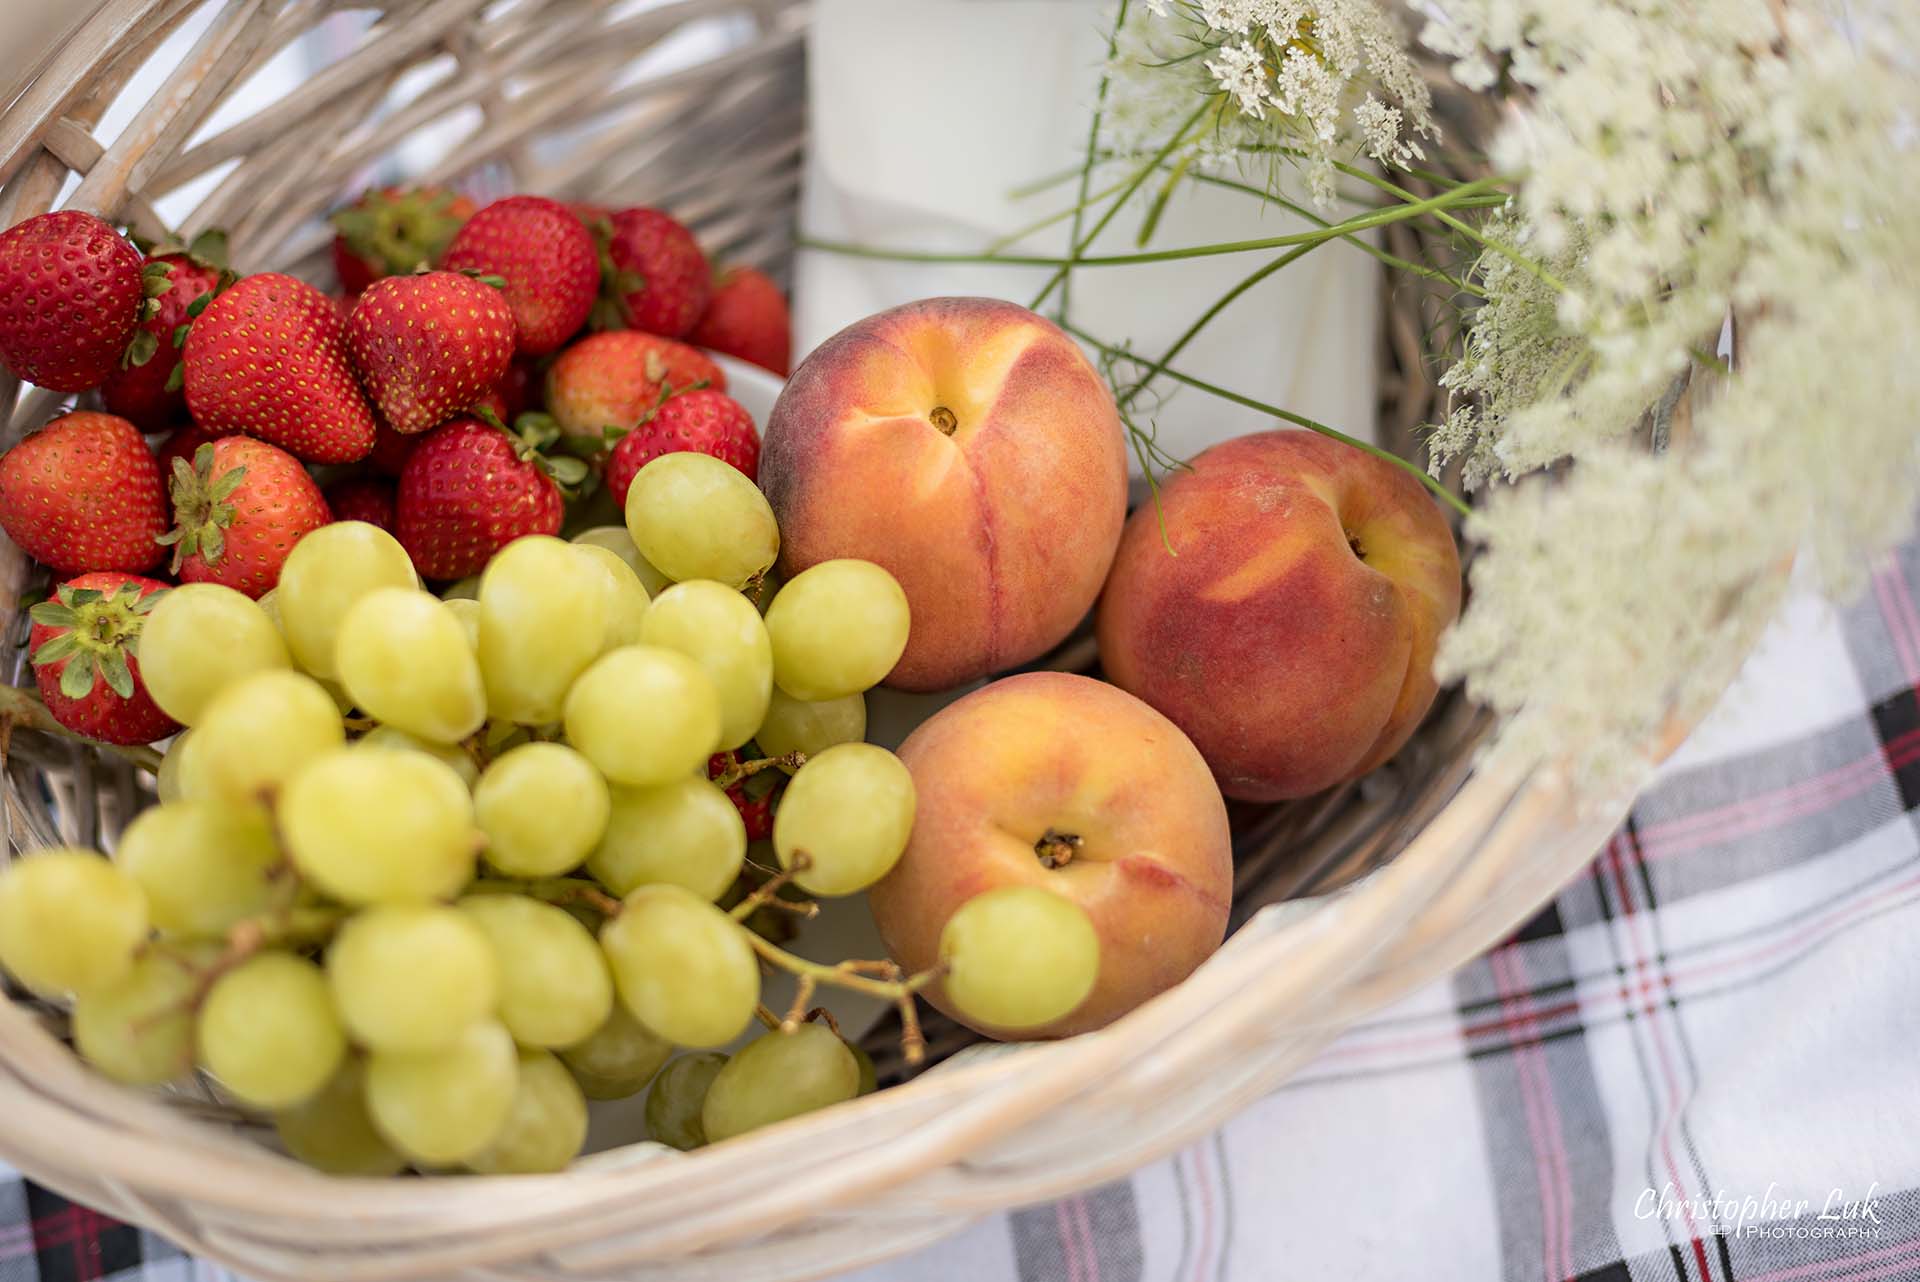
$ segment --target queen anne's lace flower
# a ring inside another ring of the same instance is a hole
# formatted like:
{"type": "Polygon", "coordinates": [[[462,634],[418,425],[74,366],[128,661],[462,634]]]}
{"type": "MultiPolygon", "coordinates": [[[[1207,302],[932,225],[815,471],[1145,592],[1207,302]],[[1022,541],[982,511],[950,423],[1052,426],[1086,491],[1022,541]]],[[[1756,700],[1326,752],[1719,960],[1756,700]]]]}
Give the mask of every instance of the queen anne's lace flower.
{"type": "MultiPolygon", "coordinates": [[[[1220,88],[1233,97],[1242,115],[1257,119],[1263,118],[1266,105],[1276,100],[1270,89],[1266,70],[1260,53],[1247,45],[1221,47],[1216,58],[1205,62],[1205,68],[1215,76],[1220,88]]],[[[1282,110],[1290,110],[1281,98],[1282,110]]]]}

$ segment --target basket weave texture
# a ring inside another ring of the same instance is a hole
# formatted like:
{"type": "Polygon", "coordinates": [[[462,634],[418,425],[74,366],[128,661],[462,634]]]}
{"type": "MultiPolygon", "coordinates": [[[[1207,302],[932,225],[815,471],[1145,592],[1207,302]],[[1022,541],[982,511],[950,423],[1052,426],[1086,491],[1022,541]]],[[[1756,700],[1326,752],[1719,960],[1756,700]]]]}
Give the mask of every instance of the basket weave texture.
{"type": "MultiPolygon", "coordinates": [[[[1449,696],[1400,759],[1360,784],[1290,806],[1236,810],[1236,934],[1191,980],[1105,1031],[1066,1042],[975,1054],[876,1095],[688,1156],[647,1145],[596,1155],[557,1176],[350,1181],[326,1178],[272,1152],[206,1099],[129,1091],[104,1082],[65,1049],[57,1010],[0,1000],[0,1155],[39,1181],[263,1280],[538,1279],[790,1279],[853,1268],[937,1239],[979,1214],[1108,1180],[1191,1141],[1277,1085],[1351,1021],[1473,956],[1514,928],[1594,853],[1625,807],[1578,807],[1560,780],[1520,766],[1465,701],[1449,696]]],[[[804,6],[769,0],[685,0],[648,7],[570,0],[77,0],[54,21],[56,38],[0,90],[0,227],[61,204],[160,233],[160,209],[192,199],[179,231],[226,226],[241,270],[317,268],[329,234],[317,217],[427,135],[440,142],[411,178],[667,207],[692,225],[713,257],[783,269],[790,248],[804,136],[804,6]],[[343,55],[249,113],[232,110],[303,34],[325,24],[343,55]],[[110,138],[100,126],[137,70],[197,30],[159,87],[110,138]],[[649,56],[667,43],[717,50],[696,64],[649,72],[649,56]]],[[[152,794],[152,779],[115,758],[23,731],[12,736],[5,773],[7,848],[106,843],[152,794]]],[[[13,682],[21,683],[25,626],[12,607],[36,569],[0,536],[0,625],[13,682]]],[[[59,399],[0,378],[6,446],[53,414],[59,399]]],[[[1406,335],[1403,316],[1390,322],[1389,351],[1406,335]]]]}

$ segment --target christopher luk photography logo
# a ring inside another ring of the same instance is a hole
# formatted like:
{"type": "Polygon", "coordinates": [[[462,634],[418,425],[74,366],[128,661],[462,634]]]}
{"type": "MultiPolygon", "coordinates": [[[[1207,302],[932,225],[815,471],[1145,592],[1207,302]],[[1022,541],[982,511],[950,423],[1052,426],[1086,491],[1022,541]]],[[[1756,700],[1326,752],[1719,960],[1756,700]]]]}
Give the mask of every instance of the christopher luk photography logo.
{"type": "Polygon", "coordinates": [[[1863,1238],[1873,1236],[1883,1226],[1877,1210],[1877,1180],[1857,1195],[1835,1186],[1818,1199],[1782,1195],[1774,1182],[1759,1197],[1716,1191],[1709,1197],[1683,1197],[1672,1183],[1642,1190],[1632,1208],[1636,1218],[1714,1224],[1735,1237],[1786,1238],[1863,1238]]]}

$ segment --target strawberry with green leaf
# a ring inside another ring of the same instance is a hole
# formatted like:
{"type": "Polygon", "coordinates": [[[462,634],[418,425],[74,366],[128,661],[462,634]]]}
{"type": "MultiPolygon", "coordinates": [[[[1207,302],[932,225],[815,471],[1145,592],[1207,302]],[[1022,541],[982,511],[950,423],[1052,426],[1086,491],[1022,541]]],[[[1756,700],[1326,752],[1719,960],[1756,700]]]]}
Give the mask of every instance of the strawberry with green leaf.
{"type": "Polygon", "coordinates": [[[601,256],[601,299],[593,315],[595,329],[629,328],[678,339],[690,331],[706,309],[711,289],[711,268],[693,235],[684,225],[660,210],[641,207],[619,210],[593,227],[601,256]]]}
{"type": "Polygon", "coordinates": [[[201,301],[234,281],[226,266],[226,238],[223,232],[208,230],[187,246],[170,241],[148,248],[145,261],[149,303],[122,363],[107,379],[100,390],[107,410],[133,422],[144,432],[161,432],[188,422],[180,353],[190,321],[207,305],[201,301]]]}
{"type": "Polygon", "coordinates": [[[89,738],[120,745],[144,744],[169,736],[181,727],[156,706],[141,681],[137,656],[140,628],[168,586],[151,578],[112,570],[80,575],[58,585],[52,598],[32,607],[29,652],[40,694],[51,715],[63,726],[89,738]]]}
{"type": "Polygon", "coordinates": [[[0,233],[0,361],[19,379],[59,392],[82,392],[100,386],[124,359],[138,327],[165,284],[165,272],[149,272],[139,251],[104,220],[79,210],[64,210],[33,216],[0,233]]]}
{"type": "Polygon", "coordinates": [[[175,527],[159,540],[173,548],[172,572],[183,582],[218,582],[256,599],[276,585],[282,564],[296,542],[308,532],[333,520],[328,506],[314,480],[291,454],[268,443],[235,435],[198,446],[191,466],[183,459],[174,459],[172,485],[175,527]]]}
{"type": "Polygon", "coordinates": [[[516,322],[503,293],[504,281],[496,277],[479,278],[458,272],[433,271],[377,280],[361,296],[346,326],[346,341],[356,371],[385,424],[403,435],[427,431],[491,392],[509,370],[516,344],[516,322]]]}
{"type": "Polygon", "coordinates": [[[330,214],[328,220],[336,234],[332,247],[333,260],[343,289],[351,296],[360,294],[380,278],[410,273],[436,261],[476,208],[471,198],[443,187],[432,186],[413,188],[391,186],[366,191],[357,201],[330,214]]]}
{"type": "Polygon", "coordinates": [[[456,417],[427,434],[409,456],[399,480],[394,532],[425,579],[455,579],[478,573],[497,550],[523,535],[558,533],[563,519],[565,493],[585,483],[590,470],[581,459],[565,456],[549,458],[542,451],[556,444],[561,432],[546,415],[524,414],[511,431],[472,417],[456,417]]]}

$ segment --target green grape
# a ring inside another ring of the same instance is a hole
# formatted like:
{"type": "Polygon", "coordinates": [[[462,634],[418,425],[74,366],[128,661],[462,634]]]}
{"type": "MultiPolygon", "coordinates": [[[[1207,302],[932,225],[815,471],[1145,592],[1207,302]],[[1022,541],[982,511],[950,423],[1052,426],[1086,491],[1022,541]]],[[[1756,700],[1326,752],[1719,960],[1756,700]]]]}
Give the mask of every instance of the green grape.
{"type": "Polygon", "coordinates": [[[867,714],[864,694],[855,694],[818,702],[806,702],[794,698],[776,685],[772,692],[767,712],[753,738],[765,756],[783,757],[796,752],[810,757],[838,744],[864,741],[866,732],[867,714]]]}
{"type": "Polygon", "coordinates": [[[550,1047],[571,1045],[585,1039],[603,1024],[613,1007],[612,985],[605,958],[588,929],[561,908],[514,894],[484,894],[466,897],[457,906],[483,929],[493,947],[499,979],[497,1015],[521,1046],[550,1047]]]}
{"type": "Polygon", "coordinates": [[[460,620],[433,595],[415,589],[379,588],[361,595],[338,625],[334,665],[355,705],[377,720],[433,742],[455,743],[475,733],[486,719],[486,700],[477,659],[460,620]]]}
{"type": "Polygon", "coordinates": [[[904,852],[913,827],[916,797],[912,775],[898,757],[882,748],[861,742],[836,745],[808,759],[788,783],[775,815],[773,839],[782,868],[795,867],[797,852],[805,851],[808,866],[794,876],[795,883],[812,894],[831,896],[850,894],[870,886],[892,869],[904,852]]]}
{"type": "Polygon", "coordinates": [[[381,725],[370,730],[354,742],[353,747],[361,749],[417,752],[437,760],[453,770],[465,786],[471,788],[479,778],[480,768],[473,756],[461,744],[434,742],[420,738],[396,727],[381,725]]]}
{"type": "MultiPolygon", "coordinates": [[[[285,646],[286,637],[284,621],[280,611],[278,597],[278,587],[269,590],[256,599],[255,603],[268,617],[285,646]]],[[[289,650],[289,667],[291,663],[291,654],[289,650]]]]}
{"type": "Polygon", "coordinates": [[[350,608],[364,595],[380,587],[418,588],[419,582],[407,552],[391,534],[366,522],[346,521],[321,526],[302,537],[285,558],[276,590],[279,612],[294,661],[317,678],[336,679],[335,654],[337,632],[350,608]]]}
{"type": "Polygon", "coordinates": [[[609,577],[609,621],[606,642],[608,649],[636,643],[641,640],[641,630],[650,602],[650,595],[630,564],[609,548],[594,543],[581,543],[576,540],[575,545],[580,553],[604,567],[609,577]]]}
{"type": "Polygon", "coordinates": [[[231,925],[285,903],[292,889],[291,879],[277,877],[281,858],[268,811],[256,804],[179,799],[142,811],[122,834],[113,862],[145,892],[152,925],[165,935],[223,937],[231,925]]]}
{"type": "Polygon", "coordinates": [[[149,934],[149,910],[142,888],[100,854],[77,849],[58,848],[32,853],[0,869],[0,964],[26,987],[46,996],[90,992],[115,984],[133,968],[135,954],[149,934]]]}
{"type": "Polygon", "coordinates": [[[626,1099],[644,1088],[672,1053],[672,1046],[645,1029],[621,1004],[615,1003],[606,1020],[589,1038],[559,1050],[559,1057],[567,1065],[589,1099],[601,1100],[626,1099]]]}
{"type": "Polygon", "coordinates": [[[282,952],[256,954],[220,978],[209,990],[198,1014],[197,1038],[200,1063],[234,1096],[246,1104],[265,1109],[285,1109],[316,1095],[334,1075],[347,1053],[346,1038],[323,972],[314,963],[282,952]]]}
{"type": "Polygon", "coordinates": [[[473,876],[479,840],[467,787],[451,767],[422,753],[360,746],[319,759],[291,779],[285,787],[277,813],[283,844],[300,873],[327,895],[352,905],[442,899],[456,894],[473,876]]]}
{"type": "Polygon", "coordinates": [[[459,622],[467,639],[469,647],[477,657],[479,642],[479,628],[480,610],[477,598],[467,597],[446,598],[443,603],[448,612],[459,622]]]}
{"type": "Polygon", "coordinates": [[[163,803],[183,799],[184,795],[182,781],[187,742],[191,734],[191,730],[182,730],[168,744],[163,751],[161,761],[155,776],[158,800],[163,803]]]}
{"type": "Polygon", "coordinates": [[[683,1055],[672,1060],[656,1077],[646,1102],[644,1114],[649,1138],[682,1151],[692,1151],[708,1143],[702,1123],[702,1111],[713,1081],[728,1062],[728,1055],[710,1051],[683,1055]]]}
{"type": "Polygon", "coordinates": [[[613,788],[611,814],[603,839],[586,861],[589,872],[616,894],[624,896],[644,884],[674,884],[709,902],[717,899],[738,877],[747,846],[747,834],[739,811],[726,793],[704,778],[688,775],[651,789],[613,788]]]}
{"type": "Polygon", "coordinates": [[[466,1167],[481,1174],[535,1174],[563,1171],[579,1153],[587,1135],[588,1117],[586,1101],[579,1086],[558,1059],[544,1050],[519,1051],[516,1090],[504,1125],[482,1152],[465,1160],[466,1167]]]}
{"type": "Polygon", "coordinates": [[[336,1007],[354,1040],[380,1051],[424,1052],[451,1044],[464,1030],[494,1013],[499,985],[498,965],[489,936],[471,916],[445,906],[395,905],[371,909],[347,921],[327,951],[326,970],[336,1007]]]}
{"type": "Polygon", "coordinates": [[[226,686],[253,672],[289,668],[288,650],[272,618],[259,605],[231,587],[210,583],[189,583],[163,594],[142,625],[139,640],[141,678],[150,696],[163,711],[184,725],[196,724],[215,695],[226,686]]]}
{"type": "Polygon", "coordinates": [[[629,1011],[651,1032],[677,1045],[701,1049],[722,1045],[739,1035],[753,1018],[760,991],[760,977],[755,957],[742,928],[710,903],[675,885],[642,886],[625,898],[622,912],[604,925],[600,939],[611,966],[617,991],[629,1011]]]}
{"type": "Polygon", "coordinates": [[[860,1074],[857,1062],[844,1042],[824,1025],[808,1023],[789,1033],[772,1029],[741,1048],[715,1076],[707,1092],[702,1110],[702,1129],[709,1142],[719,1142],[747,1132],[854,1098],[858,1094],[860,1074]]]}
{"type": "Polygon", "coordinates": [[[305,765],[341,747],[346,741],[339,711],[325,690],[312,679],[289,671],[264,671],[241,679],[219,692],[195,728],[192,753],[182,762],[181,787],[184,796],[253,803],[273,795],[305,765]]]}
{"type": "Polygon", "coordinates": [[[533,726],[558,722],[567,692],[581,672],[604,651],[611,605],[605,569],[570,545],[545,535],[519,538],[495,555],[483,574],[480,589],[480,662],[491,716],[533,726]]]}
{"type": "Polygon", "coordinates": [[[649,645],[675,650],[698,663],[713,683],[720,697],[721,715],[720,750],[736,748],[747,742],[764,719],[772,686],[772,655],[765,625],[750,601],[739,592],[710,581],[691,581],[668,588],[655,601],[642,622],[640,639],[649,645]]]}
{"type": "Polygon", "coordinates": [[[479,593],[480,575],[471,575],[455,581],[442,590],[440,594],[442,599],[449,602],[457,600],[477,600],[479,593]]]}
{"type": "Polygon", "coordinates": [[[450,1043],[438,1050],[408,1053],[376,1050],[369,1058],[366,1082],[367,1109],[379,1133],[398,1150],[424,1165],[447,1165],[465,1162],[483,1151],[503,1130],[513,1108],[519,1072],[518,1057],[509,1032],[495,1022],[471,1023],[450,1043]]]}
{"type": "Polygon", "coordinates": [[[625,524],[641,556],[675,582],[708,578],[737,589],[773,565],[779,550],[779,532],[771,508],[755,484],[731,465],[703,453],[683,452],[659,456],[640,469],[631,484],[625,506],[625,524]]]}
{"type": "Polygon", "coordinates": [[[843,559],[818,563],[786,582],[767,611],[766,627],[772,643],[775,682],[797,699],[816,702],[858,693],[880,683],[899,660],[907,644],[910,622],[908,600],[895,578],[883,568],[865,560],[843,559]]]}
{"type": "Polygon", "coordinates": [[[582,754],[562,744],[539,742],[513,748],[492,760],[473,788],[475,819],[486,840],[486,860],[501,872],[518,877],[558,876],[580,865],[606,833],[610,809],[609,788],[604,778],[582,754]]]}
{"type": "Polygon", "coordinates": [[[721,698],[701,666],[679,652],[653,646],[627,646],[609,652],[581,674],[564,700],[566,738],[612,782],[645,787],[684,777],[701,768],[718,746],[721,732],[721,698]]]}
{"type": "Polygon", "coordinates": [[[363,1061],[351,1060],[316,1095],[301,1104],[276,1116],[275,1125],[282,1143],[293,1157],[328,1174],[359,1176],[389,1176],[402,1172],[408,1160],[393,1149],[375,1128],[368,1111],[365,1092],[366,1068],[363,1061]]]}
{"type": "Polygon", "coordinates": [[[1039,1027],[1071,1014],[1091,993],[1101,968],[1098,934],[1084,909],[1072,900],[1038,887],[1011,885],[987,891],[965,902],[948,920],[939,939],[939,956],[949,969],[942,982],[946,996],[966,1018],[1001,1029],[1016,1030],[1039,1027]]]}
{"type": "Polygon", "coordinates": [[[615,553],[633,570],[650,598],[658,596],[672,582],[642,556],[624,525],[601,525],[580,531],[572,540],[575,544],[600,546],[615,553]]]}
{"type": "Polygon", "coordinates": [[[158,1085],[186,1078],[193,1066],[193,1000],[201,985],[203,969],[212,964],[219,950],[202,944],[179,955],[157,949],[145,953],[117,982],[82,993],[74,1002],[71,1024],[75,1045],[80,1054],[106,1076],[128,1085],[158,1085]]]}
{"type": "Polygon", "coordinates": [[[849,1042],[847,1045],[855,1060],[859,1070],[859,1078],[858,1095],[863,1096],[873,1093],[878,1087],[876,1067],[870,1055],[858,1044],[849,1042]]]}

